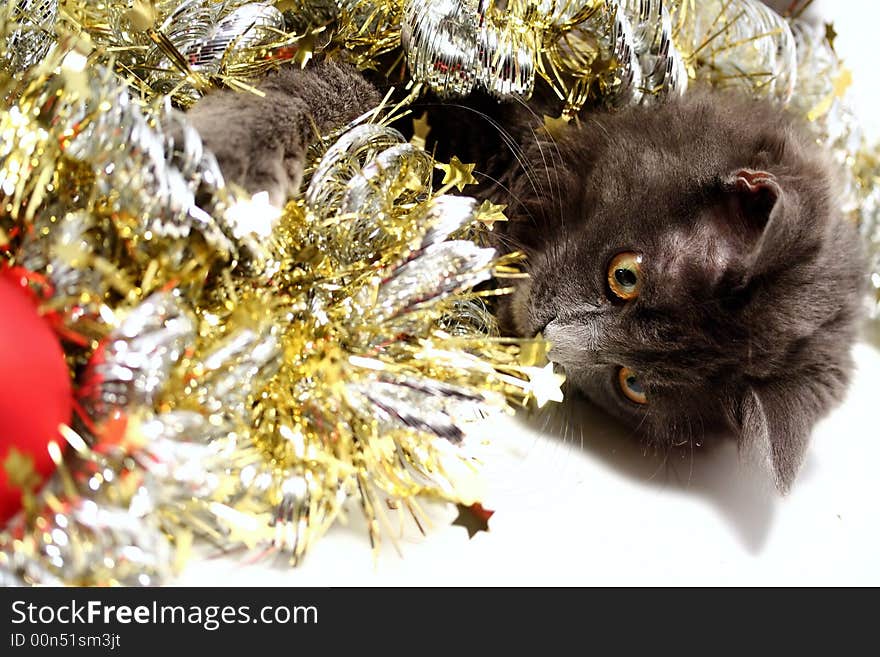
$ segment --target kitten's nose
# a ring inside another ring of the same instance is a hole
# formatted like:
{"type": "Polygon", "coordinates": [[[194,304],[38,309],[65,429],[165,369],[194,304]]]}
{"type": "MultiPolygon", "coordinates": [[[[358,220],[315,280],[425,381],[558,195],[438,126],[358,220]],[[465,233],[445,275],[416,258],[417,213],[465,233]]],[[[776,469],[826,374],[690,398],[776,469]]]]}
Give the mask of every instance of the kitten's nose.
{"type": "Polygon", "coordinates": [[[561,320],[557,318],[547,324],[543,332],[543,337],[551,343],[548,358],[553,362],[564,366],[569,365],[588,365],[597,363],[597,348],[596,331],[590,322],[580,321],[576,322],[561,320]]]}

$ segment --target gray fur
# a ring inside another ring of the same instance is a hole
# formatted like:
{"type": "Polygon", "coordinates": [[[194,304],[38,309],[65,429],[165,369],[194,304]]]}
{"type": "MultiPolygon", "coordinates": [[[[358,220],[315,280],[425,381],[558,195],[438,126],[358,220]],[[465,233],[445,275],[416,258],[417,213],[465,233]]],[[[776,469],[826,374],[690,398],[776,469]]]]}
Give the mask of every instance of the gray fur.
{"type": "Polygon", "coordinates": [[[318,136],[344,125],[380,102],[378,92],[350,67],[328,61],[320,66],[303,70],[288,66],[271,73],[257,85],[264,97],[252,93],[227,90],[216,91],[195,105],[187,115],[207,146],[215,154],[224,176],[252,193],[267,191],[272,201],[280,205],[299,188],[307,148],[318,136]]]}

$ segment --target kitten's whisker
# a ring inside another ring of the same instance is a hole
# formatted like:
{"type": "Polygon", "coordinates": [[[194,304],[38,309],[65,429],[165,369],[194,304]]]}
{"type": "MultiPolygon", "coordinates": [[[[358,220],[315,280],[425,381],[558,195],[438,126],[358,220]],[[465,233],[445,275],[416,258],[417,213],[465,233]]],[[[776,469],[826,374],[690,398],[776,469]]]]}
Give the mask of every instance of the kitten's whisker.
{"type": "Polygon", "coordinates": [[[668,471],[669,459],[668,460],[669,450],[663,450],[663,457],[661,462],[657,466],[653,473],[648,477],[648,481],[652,481],[656,478],[660,471],[665,469],[668,475],[668,471]]]}
{"type": "Polygon", "coordinates": [[[591,117],[587,120],[593,124],[597,127],[610,139],[611,136],[607,129],[596,119],[591,117]]]}
{"type": "MultiPolygon", "coordinates": [[[[522,148],[508,131],[496,120],[487,114],[476,109],[462,104],[455,103],[451,103],[446,105],[468,111],[484,120],[496,130],[504,143],[510,150],[520,168],[522,169],[536,197],[541,197],[541,192],[536,181],[535,170],[526,157],[522,148]]],[[[534,217],[529,218],[539,227],[534,217]]]]}
{"type": "MultiPolygon", "coordinates": [[[[450,103],[441,104],[435,103],[426,103],[421,106],[426,108],[435,107],[447,108],[452,107],[464,110],[473,114],[483,120],[495,129],[505,144],[510,150],[518,164],[525,173],[528,180],[536,196],[540,196],[538,186],[535,181],[534,170],[526,159],[523,151],[511,134],[496,120],[487,114],[476,109],[460,103],[450,103]]],[[[533,217],[530,217],[537,227],[538,226],[533,217]]]]}
{"type": "MultiPolygon", "coordinates": [[[[548,178],[548,182],[551,188],[550,192],[552,200],[556,202],[558,214],[563,231],[565,227],[565,219],[563,209],[563,200],[561,190],[561,182],[559,172],[559,168],[563,160],[558,143],[553,135],[548,132],[547,136],[553,148],[551,156],[553,167],[549,169],[546,155],[543,146],[547,142],[538,137],[534,129],[530,127],[530,131],[541,156],[544,166],[544,170],[549,173],[551,170],[556,179],[555,192],[554,195],[553,181],[548,178]]],[[[517,102],[538,121],[542,119],[524,100],[517,98],[517,102]]]]}
{"type": "Polygon", "coordinates": [[[478,171],[474,171],[475,176],[487,180],[496,186],[500,188],[520,206],[524,209],[530,220],[531,220],[537,225],[535,218],[527,206],[519,196],[514,193],[510,187],[504,184],[498,179],[484,172],[478,171]]]}
{"type": "MultiPolygon", "coordinates": [[[[688,486],[691,485],[694,468],[694,460],[696,441],[692,436],[690,443],[690,465],[688,479],[688,486]]],[[[698,416],[698,420],[700,424],[700,428],[699,435],[705,436],[705,423],[702,416],[698,416]]]]}
{"type": "MultiPolygon", "coordinates": [[[[496,243],[503,246],[507,252],[517,251],[525,253],[528,255],[531,247],[523,243],[517,238],[501,233],[497,233],[492,236],[492,240],[496,243]]],[[[528,261],[524,264],[526,265],[525,272],[530,271],[527,267],[528,261]]]]}

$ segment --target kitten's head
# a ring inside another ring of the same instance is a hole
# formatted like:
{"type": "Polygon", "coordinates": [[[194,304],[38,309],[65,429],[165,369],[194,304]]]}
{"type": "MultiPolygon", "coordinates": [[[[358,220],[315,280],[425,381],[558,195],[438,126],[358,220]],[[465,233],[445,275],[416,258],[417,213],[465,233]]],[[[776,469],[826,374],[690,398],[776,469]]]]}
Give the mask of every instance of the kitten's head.
{"type": "Polygon", "coordinates": [[[834,183],[817,149],[797,133],[780,111],[762,104],[708,96],[660,108],[638,109],[596,118],[560,138],[555,161],[512,190],[522,198],[539,177],[546,184],[524,204],[510,234],[530,253],[531,278],[516,291],[508,312],[519,334],[542,334],[552,343],[550,358],[564,367],[570,384],[660,446],[685,444],[715,430],[733,430],[747,449],[764,457],[782,491],[787,490],[799,468],[813,423],[842,395],[851,369],[849,351],[857,330],[864,268],[858,237],[835,208],[834,183]]]}

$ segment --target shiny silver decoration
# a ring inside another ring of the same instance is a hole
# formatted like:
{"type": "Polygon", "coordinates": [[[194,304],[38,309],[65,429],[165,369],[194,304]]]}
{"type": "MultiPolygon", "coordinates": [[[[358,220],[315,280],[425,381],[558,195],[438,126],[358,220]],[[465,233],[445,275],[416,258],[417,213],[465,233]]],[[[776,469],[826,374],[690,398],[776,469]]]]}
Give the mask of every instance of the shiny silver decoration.
{"type": "Polygon", "coordinates": [[[310,490],[307,480],[302,474],[294,473],[284,479],[280,486],[281,500],[273,510],[271,521],[275,531],[272,543],[275,548],[299,557],[304,553],[306,547],[303,540],[306,535],[306,527],[308,522],[310,502],[310,490]]]}
{"type": "Polygon", "coordinates": [[[477,64],[477,0],[441,0],[425,3],[418,0],[410,0],[405,4],[401,35],[402,43],[407,52],[408,63],[412,77],[444,95],[453,96],[463,96],[469,94],[476,86],[478,77],[477,64]]]}
{"type": "MultiPolygon", "coordinates": [[[[221,2],[210,0],[186,0],[169,13],[156,29],[167,37],[184,60],[189,71],[204,75],[222,74],[226,67],[236,62],[238,56],[249,50],[273,42],[284,29],[284,16],[269,2],[250,2],[246,0],[228,0],[221,2]]],[[[193,101],[201,97],[203,91],[184,77],[184,73],[159,45],[150,45],[151,53],[145,58],[153,72],[147,77],[149,85],[162,93],[174,92],[193,101]]]]}
{"type": "MultiPolygon", "coordinates": [[[[609,106],[620,106],[636,103],[662,102],[668,98],[683,95],[687,89],[688,81],[684,58],[674,42],[673,25],[669,2],[662,0],[605,0],[602,7],[570,27],[571,32],[586,42],[595,41],[599,47],[599,60],[614,64],[600,75],[599,85],[602,102],[609,106]]],[[[585,55],[571,49],[565,39],[544,44],[556,59],[564,59],[577,69],[588,69],[590,62],[584,59],[585,55]]]]}
{"type": "Polygon", "coordinates": [[[251,396],[255,393],[252,382],[269,380],[277,372],[283,357],[279,340],[277,336],[278,328],[265,324],[259,327],[242,329],[232,334],[219,346],[203,358],[204,371],[199,383],[197,395],[201,406],[207,411],[238,422],[246,422],[250,412],[251,396]]]}
{"type": "Polygon", "coordinates": [[[391,128],[374,124],[363,124],[348,130],[327,149],[310,180],[305,196],[306,206],[316,216],[325,218],[340,217],[343,222],[339,229],[347,234],[361,236],[356,239],[328,239],[321,247],[347,262],[364,260],[396,238],[387,231],[388,221],[397,206],[408,201],[419,201],[421,193],[399,183],[416,181],[415,189],[426,189],[430,187],[433,168],[431,158],[423,151],[407,143],[401,133],[391,128]]]}
{"type": "Polygon", "coordinates": [[[334,143],[326,151],[312,176],[305,194],[306,205],[313,213],[323,216],[335,214],[345,198],[350,195],[349,186],[352,180],[363,174],[364,167],[386,149],[398,146],[406,141],[401,133],[395,129],[374,124],[364,124],[347,131],[334,143]]]}
{"type": "Polygon", "coordinates": [[[545,19],[547,23],[557,26],[563,26],[577,23],[586,13],[590,13],[594,8],[605,0],[533,0],[537,13],[545,19]]]}
{"type": "Polygon", "coordinates": [[[218,490],[224,470],[229,466],[230,454],[235,447],[235,435],[232,424],[210,420],[200,412],[177,410],[158,414],[152,414],[139,420],[138,430],[143,439],[143,445],[131,455],[145,475],[145,492],[149,492],[153,504],[157,506],[184,505],[191,499],[208,499],[218,490]]]}
{"type": "Polygon", "coordinates": [[[270,2],[228,2],[222,3],[194,0],[183,4],[165,20],[160,29],[167,34],[193,70],[205,73],[218,73],[225,61],[238,52],[270,42],[285,28],[282,14],[270,2]]]}
{"type": "Polygon", "coordinates": [[[494,249],[477,247],[472,241],[452,240],[433,244],[420,251],[418,255],[394,269],[378,290],[375,313],[378,321],[388,321],[426,304],[472,287],[491,278],[491,264],[497,255],[494,249]]]}
{"type": "MultiPolygon", "coordinates": [[[[389,191],[408,176],[414,176],[421,186],[429,188],[432,172],[432,160],[424,151],[405,142],[403,136],[394,129],[373,124],[364,124],[350,129],[329,147],[316,168],[305,195],[307,207],[319,217],[340,217],[344,219],[344,231],[364,236],[357,240],[330,240],[325,248],[336,252],[342,244],[346,251],[337,255],[346,261],[355,262],[370,258],[371,253],[389,242],[401,238],[385,232],[385,218],[395,211],[395,205],[417,199],[404,197],[415,192],[402,190],[396,198],[389,191]]],[[[412,305],[408,292],[422,301],[469,287],[489,277],[485,264],[494,258],[494,250],[477,249],[472,242],[444,242],[451,234],[472,221],[477,209],[474,199],[466,197],[440,196],[412,211],[420,213],[414,224],[422,229],[413,237],[401,269],[390,272],[379,293],[379,305],[389,303],[383,314],[391,316],[412,305]],[[421,267],[421,273],[437,288],[429,293],[424,285],[414,285],[421,267]]]]}
{"type": "Polygon", "coordinates": [[[433,199],[426,211],[424,216],[419,218],[419,223],[426,227],[417,248],[423,249],[434,244],[442,242],[448,239],[464,227],[472,222],[477,210],[477,203],[475,199],[465,196],[442,195],[433,199]]]}
{"type": "MultiPolygon", "coordinates": [[[[432,171],[430,157],[423,151],[405,142],[403,136],[394,129],[374,124],[363,124],[348,130],[329,147],[316,168],[305,194],[306,206],[318,217],[338,217],[344,220],[344,231],[364,236],[358,240],[330,240],[325,248],[336,251],[341,247],[336,242],[346,245],[346,252],[337,255],[350,263],[370,258],[369,254],[390,240],[400,240],[384,231],[384,218],[402,199],[389,194],[392,186],[408,174],[415,175],[422,185],[429,185],[432,171]]],[[[441,196],[413,211],[420,213],[413,224],[421,227],[410,243],[410,251],[403,254],[403,260],[384,275],[374,307],[375,319],[386,321],[422,304],[431,302],[480,283],[491,276],[490,265],[495,256],[494,249],[481,249],[469,241],[444,241],[472,220],[478,208],[473,198],[441,196]]],[[[321,312],[317,298],[314,312],[321,312]]]]}
{"type": "Polygon", "coordinates": [[[112,583],[124,586],[151,586],[166,582],[173,577],[173,548],[168,538],[150,514],[154,509],[137,494],[130,509],[102,501],[102,489],[110,482],[93,479],[94,483],[88,493],[96,499],[77,497],[66,501],[62,509],[43,515],[47,522],[36,531],[30,531],[22,526],[20,518],[13,520],[5,535],[0,538],[0,581],[12,585],[31,585],[56,586],[67,584],[85,586],[112,583]],[[12,549],[12,540],[19,543],[12,549]]]}
{"type": "Polygon", "coordinates": [[[90,257],[92,253],[97,253],[101,247],[98,241],[94,218],[90,213],[82,210],[65,214],[53,226],[44,216],[38,217],[35,229],[25,236],[21,249],[21,264],[30,271],[45,272],[57,295],[77,297],[83,289],[96,290],[101,296],[108,291],[108,280],[91,265],[90,257]],[[53,227],[44,234],[42,229],[47,223],[53,227]]]}
{"type": "Polygon", "coordinates": [[[196,326],[178,295],[172,292],[162,292],[150,296],[134,309],[104,341],[91,357],[80,386],[80,402],[93,420],[104,420],[113,410],[152,405],[166,383],[172,367],[177,363],[186,347],[195,340],[196,326]]]}
{"type": "Polygon", "coordinates": [[[692,36],[697,76],[708,81],[717,87],[737,87],[753,94],[774,98],[784,103],[790,100],[797,82],[797,56],[795,39],[789,24],[785,19],[759,0],[700,0],[698,11],[689,11],[686,16],[685,30],[692,36]]]}
{"type": "Polygon", "coordinates": [[[491,27],[478,30],[477,46],[477,74],[482,86],[492,95],[497,98],[529,98],[532,94],[535,81],[535,52],[536,48],[533,33],[499,27],[491,27]]]}
{"type": "Polygon", "coordinates": [[[451,97],[466,95],[478,87],[501,99],[530,98],[534,87],[537,61],[545,49],[551,53],[549,67],[559,72],[580,76],[589,64],[585,54],[574,50],[567,39],[559,37],[559,31],[577,33],[581,42],[597,42],[601,59],[615,64],[603,77],[602,86],[606,103],[616,105],[683,94],[688,84],[683,58],[674,44],[672,22],[667,4],[660,0],[608,0],[604,3],[588,0],[542,0],[536,8],[543,21],[523,21],[521,14],[530,10],[530,5],[512,0],[508,8],[501,11],[485,0],[444,0],[428,3],[411,0],[406,4],[402,28],[402,39],[412,77],[442,96],[451,97]],[[579,70],[560,71],[558,62],[565,61],[572,68],[582,61],[585,65],[579,70]]]}
{"type": "Polygon", "coordinates": [[[393,379],[380,377],[374,382],[349,384],[348,388],[354,397],[360,401],[364,413],[375,417],[382,427],[382,434],[403,427],[418,430],[457,443],[464,438],[463,423],[479,418],[481,409],[485,409],[491,396],[477,390],[420,377],[400,376],[393,379]]]}
{"type": "Polygon", "coordinates": [[[0,69],[12,74],[22,72],[43,59],[55,41],[54,27],[58,16],[58,0],[12,0],[5,6],[0,8],[0,27],[5,27],[3,56],[0,60],[0,69]]]}
{"type": "MultiPolygon", "coordinates": [[[[314,528],[328,528],[339,515],[345,502],[358,488],[353,476],[340,479],[329,477],[319,468],[311,468],[308,473],[299,468],[274,479],[271,485],[273,497],[280,496],[280,502],[273,507],[270,514],[271,536],[266,542],[273,549],[288,556],[292,565],[297,565],[305,555],[310,546],[322,533],[314,528]],[[335,495],[321,495],[321,487],[335,488],[335,495]]],[[[263,485],[268,484],[268,478],[263,477],[263,485]]],[[[268,492],[262,491],[260,495],[264,498],[268,492]]],[[[252,495],[256,490],[248,490],[252,495]]],[[[254,483],[261,479],[256,477],[254,483]]]]}
{"type": "Polygon", "coordinates": [[[463,96],[480,87],[498,98],[530,97],[535,81],[535,47],[530,33],[488,20],[489,3],[484,0],[440,0],[428,3],[410,0],[405,4],[401,35],[412,77],[444,96],[463,96]]]}
{"type": "Polygon", "coordinates": [[[669,96],[682,95],[687,89],[687,74],[683,58],[674,43],[672,22],[668,7],[669,3],[662,0],[627,0],[624,8],[632,24],[633,49],[637,54],[642,74],[642,94],[647,98],[662,100],[669,96]]]}
{"type": "Polygon", "coordinates": [[[116,581],[121,585],[149,586],[169,580],[173,574],[173,549],[167,537],[148,515],[152,508],[130,509],[102,505],[87,499],[74,501],[65,527],[60,526],[50,534],[54,540],[43,547],[43,552],[48,552],[51,546],[58,547],[58,553],[51,558],[58,575],[67,581],[88,581],[93,578],[102,581],[101,577],[96,577],[101,571],[114,572],[116,581]],[[59,540],[61,534],[71,534],[70,538],[59,540]],[[89,549],[79,551],[83,545],[89,549]]]}
{"type": "Polygon", "coordinates": [[[404,143],[388,148],[380,153],[346,184],[346,189],[340,209],[341,213],[360,213],[370,215],[390,210],[390,205],[396,200],[390,193],[393,185],[401,180],[404,175],[414,176],[420,187],[426,187],[430,182],[433,169],[431,157],[424,151],[409,144],[404,143]]]}
{"type": "Polygon", "coordinates": [[[600,42],[606,42],[606,50],[603,54],[603,59],[616,62],[618,67],[609,71],[605,78],[604,96],[607,104],[624,104],[641,101],[644,93],[643,73],[640,65],[631,23],[625,11],[623,3],[609,4],[608,23],[600,42]]]}
{"type": "MultiPolygon", "coordinates": [[[[96,176],[97,192],[111,201],[125,221],[131,222],[138,246],[149,252],[165,248],[151,245],[156,237],[176,239],[188,237],[192,231],[198,232],[221,257],[236,258],[255,271],[266,262],[264,248],[254,234],[243,234],[226,211],[240,199],[226,185],[214,155],[205,148],[196,130],[190,126],[184,114],[166,104],[156,109],[143,108],[110,71],[96,67],[86,79],[86,93],[65,93],[66,102],[53,103],[49,100],[70,81],[62,75],[51,77],[40,97],[53,114],[53,128],[61,132],[68,126],[84,126],[64,147],[65,156],[88,163],[100,175],[96,176]]],[[[177,255],[181,258],[188,257],[183,241],[177,255]]]]}
{"type": "MultiPolygon", "coordinates": [[[[112,72],[97,65],[85,71],[86,58],[79,52],[58,53],[60,69],[50,74],[42,86],[28,91],[26,103],[39,108],[39,119],[47,128],[43,144],[19,143],[17,130],[0,147],[0,163],[24,148],[36,156],[25,160],[27,168],[16,164],[14,180],[4,180],[5,190],[13,189],[18,202],[26,207],[30,196],[45,192],[48,181],[39,177],[40,169],[35,167],[37,148],[44,158],[47,153],[86,165],[95,175],[94,190],[88,189],[88,195],[103,199],[135,247],[153,257],[161,256],[181,264],[192,256],[193,243],[187,239],[193,232],[200,233],[219,258],[234,259],[256,274],[267,262],[265,247],[255,235],[241,229],[229,209],[242,199],[228,189],[213,154],[206,150],[196,130],[190,126],[184,114],[169,106],[143,107],[112,72]],[[170,251],[167,239],[177,240],[170,251]]],[[[78,244],[88,249],[94,235],[86,235],[93,221],[81,213],[69,213],[59,221],[71,223],[49,249],[78,244]]],[[[47,252],[40,257],[47,263],[55,257],[47,252]]],[[[95,252],[100,253],[101,245],[95,245],[95,252]]],[[[12,107],[10,116],[20,109],[12,107]]]]}
{"type": "MultiPolygon", "coordinates": [[[[138,213],[130,218],[137,224],[137,233],[148,243],[151,235],[174,238],[187,237],[193,229],[202,233],[210,244],[222,252],[233,253],[236,249],[212,217],[210,209],[200,207],[195,198],[198,191],[225,192],[225,185],[215,158],[203,148],[197,133],[187,124],[183,114],[167,107],[151,116],[131,98],[126,89],[108,77],[89,76],[90,96],[81,98],[78,105],[68,108],[68,115],[63,117],[71,125],[81,122],[86,127],[66,145],[65,152],[71,158],[87,162],[103,174],[97,177],[98,192],[112,199],[119,210],[130,216],[134,207],[138,213]],[[113,103],[100,103],[107,93],[107,86],[118,86],[113,103]]],[[[55,89],[46,89],[47,96],[55,89]]]]}

